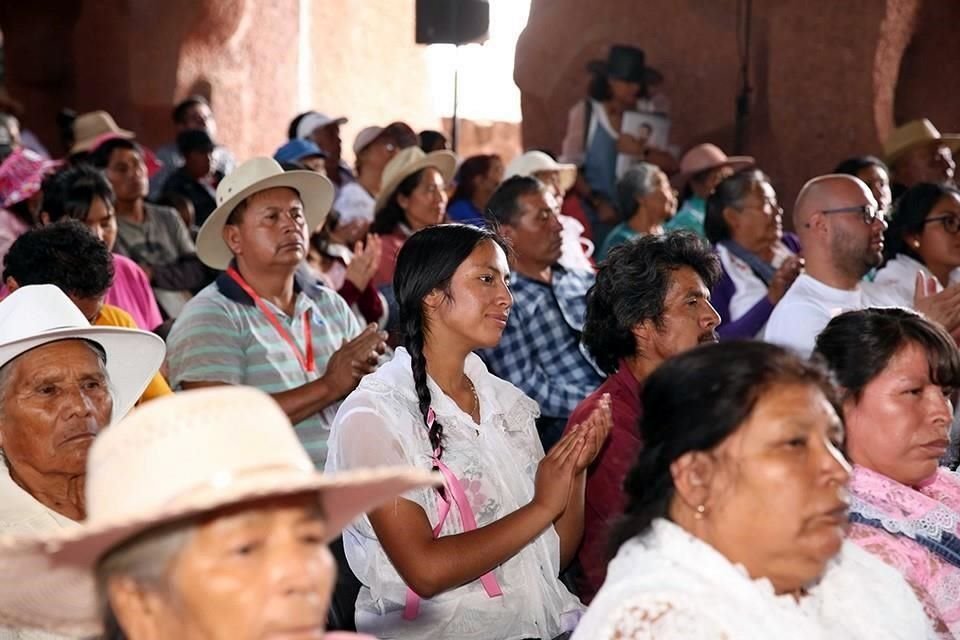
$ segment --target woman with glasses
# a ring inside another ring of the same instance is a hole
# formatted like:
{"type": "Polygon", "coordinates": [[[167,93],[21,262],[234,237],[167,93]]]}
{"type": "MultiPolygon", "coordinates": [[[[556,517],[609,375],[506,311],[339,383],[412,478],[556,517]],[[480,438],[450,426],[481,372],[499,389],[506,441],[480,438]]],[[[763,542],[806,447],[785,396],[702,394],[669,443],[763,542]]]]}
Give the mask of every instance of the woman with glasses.
{"type": "Polygon", "coordinates": [[[767,176],[759,169],[747,169],[720,181],[707,201],[704,227],[707,238],[714,244],[722,264],[722,276],[712,290],[712,303],[723,320],[717,331],[721,339],[751,338],[761,333],[776,304],[780,301],[801,270],[800,245],[796,236],[782,231],[782,208],[778,206],[776,194],[767,176]]]}
{"type": "Polygon", "coordinates": [[[886,263],[878,272],[873,284],[868,288],[872,299],[878,304],[914,308],[919,272],[925,276],[924,283],[938,291],[959,280],[960,272],[955,272],[960,265],[960,194],[956,188],[930,183],[920,183],[907,190],[895,204],[884,239],[886,263]]]}

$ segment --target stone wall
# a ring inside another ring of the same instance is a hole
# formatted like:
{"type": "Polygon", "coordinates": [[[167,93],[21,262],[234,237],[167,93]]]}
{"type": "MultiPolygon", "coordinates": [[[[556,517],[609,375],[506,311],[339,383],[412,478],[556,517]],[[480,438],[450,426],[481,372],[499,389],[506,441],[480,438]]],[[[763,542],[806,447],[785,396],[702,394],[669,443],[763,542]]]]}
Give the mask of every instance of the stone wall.
{"type": "MultiPolygon", "coordinates": [[[[826,172],[849,155],[880,152],[882,142],[896,123],[928,114],[942,130],[960,130],[960,88],[946,81],[947,66],[960,57],[960,43],[953,26],[960,22],[960,3],[941,0],[845,0],[841,2],[798,0],[769,0],[753,3],[752,47],[749,62],[752,91],[744,152],[755,155],[764,169],[773,176],[787,209],[805,179],[826,172]]],[[[584,68],[589,59],[603,58],[610,43],[629,43],[646,49],[648,62],[666,75],[664,90],[672,101],[673,139],[682,149],[709,140],[732,152],[739,69],[737,8],[746,3],[732,0],[609,0],[586,3],[579,0],[533,0],[530,21],[518,44],[515,77],[522,92],[524,145],[560,149],[568,108],[585,95],[587,78],[584,68]]]]}

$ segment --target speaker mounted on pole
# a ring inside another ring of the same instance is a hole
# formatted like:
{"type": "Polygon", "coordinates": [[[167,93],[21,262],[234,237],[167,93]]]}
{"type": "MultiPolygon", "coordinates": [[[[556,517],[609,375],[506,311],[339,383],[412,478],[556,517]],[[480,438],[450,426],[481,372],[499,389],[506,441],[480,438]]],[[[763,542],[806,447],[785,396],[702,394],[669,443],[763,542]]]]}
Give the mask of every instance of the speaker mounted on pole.
{"type": "Polygon", "coordinates": [[[489,0],[416,0],[416,44],[449,44],[460,45],[476,42],[483,42],[488,38],[489,24],[489,0]]]}

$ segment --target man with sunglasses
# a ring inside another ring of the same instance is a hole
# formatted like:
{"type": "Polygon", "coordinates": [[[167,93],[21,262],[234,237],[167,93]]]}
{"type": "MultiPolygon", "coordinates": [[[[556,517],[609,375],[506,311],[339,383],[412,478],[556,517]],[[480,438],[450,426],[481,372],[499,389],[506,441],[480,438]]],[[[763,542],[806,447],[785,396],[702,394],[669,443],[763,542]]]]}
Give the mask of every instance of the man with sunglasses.
{"type": "Polygon", "coordinates": [[[805,272],[798,277],[771,314],[764,335],[765,340],[791,347],[806,356],[812,352],[816,337],[833,316],[846,311],[864,308],[871,305],[861,288],[861,280],[868,271],[881,263],[883,248],[883,235],[887,225],[869,188],[859,179],[850,175],[830,174],[809,180],[799,193],[793,212],[794,225],[802,246],[805,260],[805,272]]]}

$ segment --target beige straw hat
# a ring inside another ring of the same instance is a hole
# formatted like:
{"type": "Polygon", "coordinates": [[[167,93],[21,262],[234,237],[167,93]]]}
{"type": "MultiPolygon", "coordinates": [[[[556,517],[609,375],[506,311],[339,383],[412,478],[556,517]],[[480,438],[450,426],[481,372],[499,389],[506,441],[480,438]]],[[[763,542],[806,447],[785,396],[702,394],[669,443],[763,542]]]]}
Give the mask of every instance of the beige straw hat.
{"type": "Polygon", "coordinates": [[[911,121],[895,129],[889,136],[884,146],[885,163],[891,167],[904,153],[917,146],[937,142],[947,146],[954,152],[960,151],[960,135],[954,134],[943,134],[926,118],[911,121]]]}
{"type": "Polygon", "coordinates": [[[701,172],[721,167],[728,166],[735,170],[755,165],[755,159],[750,156],[727,156],[718,146],[708,143],[703,143],[690,148],[681,158],[679,173],[674,178],[671,182],[678,187],[684,186],[691,177],[701,172]]]}
{"type": "Polygon", "coordinates": [[[91,326],[79,308],[55,285],[45,284],[19,287],[0,302],[0,368],[30,350],[52,342],[73,339],[87,340],[101,347],[105,355],[105,364],[113,397],[112,421],[118,421],[133,407],[162,364],[166,351],[164,343],[157,335],[145,331],[116,327],[91,326]]]}
{"type": "Polygon", "coordinates": [[[386,204],[390,197],[405,178],[427,167],[434,167],[440,172],[445,183],[449,184],[453,177],[456,167],[456,156],[452,152],[443,150],[425,153],[418,147],[407,147],[399,152],[388,162],[383,171],[380,190],[377,196],[374,211],[380,211],[386,204]]]}
{"type": "Polygon", "coordinates": [[[119,127],[109,113],[103,110],[99,110],[79,115],[73,125],[75,142],[69,151],[71,155],[81,152],[90,151],[102,141],[105,134],[111,134],[116,137],[132,140],[135,136],[134,132],[119,127]]]}
{"type": "Polygon", "coordinates": [[[216,197],[217,207],[205,221],[197,237],[197,256],[207,265],[216,269],[226,269],[233,257],[223,238],[222,230],[231,212],[246,198],[258,192],[277,187],[289,187],[298,192],[303,205],[308,229],[311,233],[322,225],[328,214],[334,199],[334,187],[326,177],[313,171],[302,170],[286,171],[272,158],[257,157],[244,162],[222,180],[217,188],[216,197]]]}
{"type": "Polygon", "coordinates": [[[533,176],[536,172],[547,171],[558,171],[560,178],[560,189],[564,193],[570,190],[576,182],[577,176],[577,167],[573,164],[563,164],[557,162],[547,154],[541,151],[532,150],[524,153],[514,158],[507,166],[505,170],[505,179],[515,176],[533,176]]]}
{"type": "Polygon", "coordinates": [[[267,394],[248,387],[222,387],[182,392],[149,402],[96,438],[89,454],[86,487],[87,518],[79,527],[40,538],[0,539],[0,626],[39,628],[62,634],[85,636],[100,633],[101,625],[93,573],[99,558],[119,544],[157,526],[261,498],[316,492],[325,516],[330,540],[358,516],[407,491],[437,484],[440,477],[423,470],[400,467],[353,471],[327,475],[316,471],[284,412],[267,394]]]}

